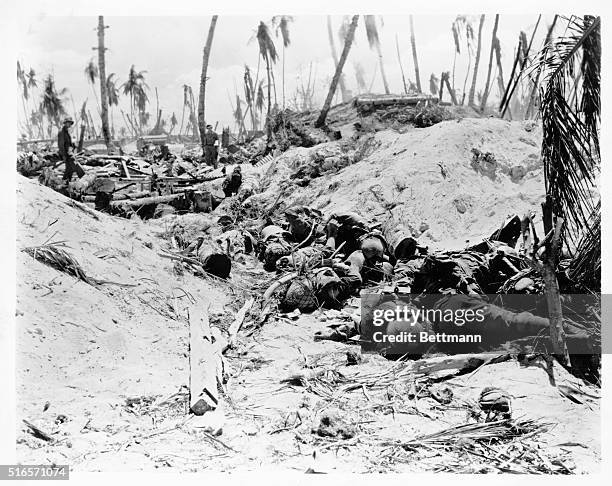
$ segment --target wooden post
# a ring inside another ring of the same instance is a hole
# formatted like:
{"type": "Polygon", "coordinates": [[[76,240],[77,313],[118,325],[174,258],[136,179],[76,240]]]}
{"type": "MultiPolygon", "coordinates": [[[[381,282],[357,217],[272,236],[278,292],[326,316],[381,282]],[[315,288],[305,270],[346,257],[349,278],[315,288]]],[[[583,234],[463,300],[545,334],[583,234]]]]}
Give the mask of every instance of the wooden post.
{"type": "Polygon", "coordinates": [[[560,291],[556,274],[556,269],[561,240],[561,232],[563,224],[563,218],[557,217],[554,223],[554,232],[553,229],[553,215],[554,213],[550,196],[547,195],[546,202],[542,203],[544,231],[548,234],[553,231],[551,240],[546,243],[545,251],[541,267],[543,280],[545,285],[545,293],[549,315],[550,327],[550,336],[553,348],[553,353],[559,360],[563,364],[569,364],[569,358],[563,325],[563,315],[560,296],[560,291]]]}
{"type": "Polygon", "coordinates": [[[196,415],[202,415],[207,411],[217,409],[218,401],[218,392],[217,388],[218,374],[218,367],[220,363],[220,355],[216,352],[217,348],[213,343],[207,311],[200,305],[192,305],[189,309],[189,340],[190,352],[189,356],[190,372],[189,386],[190,390],[190,410],[196,415]]]}

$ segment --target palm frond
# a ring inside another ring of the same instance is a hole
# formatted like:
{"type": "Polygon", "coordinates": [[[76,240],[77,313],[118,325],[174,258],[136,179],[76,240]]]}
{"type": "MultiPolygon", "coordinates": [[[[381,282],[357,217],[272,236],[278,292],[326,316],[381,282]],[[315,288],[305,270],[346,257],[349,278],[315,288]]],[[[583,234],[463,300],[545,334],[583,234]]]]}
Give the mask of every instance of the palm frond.
{"type": "Polygon", "coordinates": [[[453,38],[455,46],[455,50],[457,54],[460,54],[461,52],[459,34],[460,36],[459,27],[456,20],[452,25],[452,30],[453,38]]]}
{"type": "Polygon", "coordinates": [[[92,58],[90,60],[86,66],[84,72],[86,77],[91,84],[94,84],[96,79],[99,75],[98,68],[95,64],[92,58]]]}
{"type": "Polygon", "coordinates": [[[245,98],[248,106],[252,104],[255,97],[253,82],[248,65],[245,65],[244,82],[244,88],[245,98]]]}
{"type": "Polygon", "coordinates": [[[280,31],[283,42],[283,46],[286,48],[291,44],[289,26],[289,22],[293,22],[294,18],[291,16],[287,16],[284,15],[280,16],[274,16],[272,19],[272,24],[276,26],[276,36],[278,37],[280,31]]]}
{"type": "Polygon", "coordinates": [[[591,194],[595,186],[596,173],[599,169],[599,152],[598,131],[600,112],[600,61],[599,18],[585,17],[585,19],[573,16],[565,19],[567,23],[567,34],[548,44],[541,51],[534,67],[544,74],[541,98],[541,113],[544,133],[542,147],[546,191],[553,203],[553,213],[567,220],[566,237],[567,242],[575,242],[584,235],[594,210],[591,194]],[[581,106],[573,105],[569,95],[571,89],[581,92],[581,106]],[[575,82],[578,74],[584,79],[580,86],[575,82]]]}
{"type": "Polygon", "coordinates": [[[117,106],[119,101],[119,92],[116,86],[116,83],[114,79],[116,73],[111,73],[107,78],[106,82],[108,101],[109,105],[112,106],[114,105],[117,106]]]}
{"type": "Polygon", "coordinates": [[[240,126],[241,125],[243,116],[241,104],[242,102],[239,96],[240,95],[236,95],[236,106],[235,110],[233,114],[235,122],[240,126]]]}
{"type": "Polygon", "coordinates": [[[259,47],[260,54],[264,60],[270,60],[273,64],[278,60],[278,55],[272,38],[267,24],[261,21],[258,27],[256,35],[259,47]]]}
{"type": "Polygon", "coordinates": [[[86,123],[88,119],[87,114],[86,106],[87,104],[87,99],[83,102],[80,113],[80,117],[81,121],[86,123]]]}
{"type": "Polygon", "coordinates": [[[433,72],[430,77],[430,91],[433,96],[437,96],[439,93],[439,79],[433,72]]]}
{"type": "Polygon", "coordinates": [[[265,101],[265,97],[263,87],[263,82],[260,82],[258,88],[256,101],[255,103],[257,110],[262,111],[264,106],[265,101]]]}
{"type": "Polygon", "coordinates": [[[589,218],[588,225],[582,237],[579,241],[576,249],[575,256],[572,260],[568,269],[568,274],[569,278],[581,287],[592,292],[601,292],[601,201],[598,201],[589,218]]]}
{"type": "Polygon", "coordinates": [[[380,44],[380,41],[376,24],[376,20],[375,16],[371,15],[365,15],[364,19],[367,37],[370,48],[374,48],[380,44]]]}
{"type": "Polygon", "coordinates": [[[32,68],[31,67],[27,75],[28,81],[28,87],[30,88],[39,86],[38,85],[38,81],[36,78],[36,73],[34,69],[32,68]]]}
{"type": "Polygon", "coordinates": [[[592,31],[592,34],[586,36],[583,45],[583,51],[592,53],[587,56],[583,55],[581,67],[582,77],[582,96],[580,109],[584,115],[584,121],[597,155],[600,156],[600,151],[597,133],[600,122],[601,105],[600,104],[600,94],[601,52],[600,19],[592,16],[584,16],[585,27],[592,31]]]}

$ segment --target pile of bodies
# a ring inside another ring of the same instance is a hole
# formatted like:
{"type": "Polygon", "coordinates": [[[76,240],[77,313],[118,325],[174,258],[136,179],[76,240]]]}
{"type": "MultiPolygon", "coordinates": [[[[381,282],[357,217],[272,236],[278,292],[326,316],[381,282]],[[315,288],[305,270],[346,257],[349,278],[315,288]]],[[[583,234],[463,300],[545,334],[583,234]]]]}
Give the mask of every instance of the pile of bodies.
{"type": "MultiPolygon", "coordinates": [[[[350,296],[376,295],[374,306],[391,309],[399,302],[406,302],[405,295],[415,308],[429,299],[428,304],[438,309],[481,309],[486,317],[484,322],[467,326],[424,320],[418,323],[392,322],[387,323],[386,334],[400,334],[406,330],[432,333],[479,333],[484,335],[489,346],[538,335],[547,339],[549,324],[545,299],[540,299],[539,307],[525,310],[516,298],[514,309],[506,297],[503,304],[491,294],[543,294],[542,278],[521,250],[525,243],[525,220],[515,216],[507,220],[500,229],[480,243],[460,251],[430,251],[409,234],[385,234],[376,224],[372,225],[354,213],[333,214],[326,220],[319,211],[303,206],[285,211],[285,226],[269,225],[261,231],[258,246],[258,256],[268,271],[276,271],[291,276],[279,292],[279,310],[286,312],[294,311],[311,312],[321,307],[340,309],[350,296]]],[[[565,319],[565,329],[572,352],[586,355],[594,352],[591,327],[565,319]]],[[[350,330],[331,330],[328,336],[318,337],[341,340],[360,333],[361,343],[370,338],[357,326],[350,330]]],[[[405,344],[400,350],[389,345],[380,351],[389,356],[406,354],[405,344]]],[[[417,357],[429,350],[427,345],[414,344],[408,355],[417,357]]],[[[477,350],[467,345],[465,352],[477,350]]],[[[369,316],[361,314],[361,323],[369,316]]]]}

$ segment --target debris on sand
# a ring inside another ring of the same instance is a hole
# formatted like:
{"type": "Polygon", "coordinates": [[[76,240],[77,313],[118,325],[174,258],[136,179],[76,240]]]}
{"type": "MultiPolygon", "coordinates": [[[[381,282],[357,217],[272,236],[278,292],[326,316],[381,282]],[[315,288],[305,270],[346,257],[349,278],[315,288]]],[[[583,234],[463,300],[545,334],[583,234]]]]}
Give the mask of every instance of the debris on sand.
{"type": "Polygon", "coordinates": [[[351,439],[357,435],[357,429],[354,425],[348,424],[345,420],[341,411],[336,409],[328,409],[320,417],[318,426],[312,429],[312,432],[322,437],[328,437],[344,439],[351,439]]]}
{"type": "Polygon", "coordinates": [[[48,243],[38,246],[24,248],[23,251],[36,259],[65,273],[67,273],[91,285],[96,283],[95,279],[88,277],[77,261],[61,247],[66,245],[64,242],[48,243]]]}

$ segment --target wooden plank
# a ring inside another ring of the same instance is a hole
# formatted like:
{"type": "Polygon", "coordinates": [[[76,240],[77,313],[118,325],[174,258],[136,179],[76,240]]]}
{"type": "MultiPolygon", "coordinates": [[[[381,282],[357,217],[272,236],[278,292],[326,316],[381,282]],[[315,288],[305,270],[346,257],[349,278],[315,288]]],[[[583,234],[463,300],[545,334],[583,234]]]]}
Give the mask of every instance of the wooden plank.
{"type": "Polygon", "coordinates": [[[235,318],[228,331],[229,335],[229,347],[234,347],[237,334],[242,326],[247,312],[249,311],[252,306],[254,302],[254,298],[250,297],[245,303],[235,316],[235,318]]]}
{"type": "Polygon", "coordinates": [[[214,410],[218,403],[218,391],[217,387],[218,377],[218,368],[220,364],[220,355],[217,347],[213,343],[207,310],[201,304],[189,307],[189,327],[190,333],[189,338],[190,352],[189,356],[190,372],[190,410],[197,415],[201,415],[209,410],[214,410]]]}
{"type": "Polygon", "coordinates": [[[113,201],[111,205],[115,207],[135,207],[142,206],[148,204],[153,204],[166,203],[174,200],[184,196],[184,193],[178,193],[174,194],[160,196],[156,196],[148,197],[132,200],[113,201]]]}
{"type": "Polygon", "coordinates": [[[122,159],[121,162],[123,169],[126,175],[127,179],[131,179],[131,176],[126,164],[125,160],[122,159]]]}

